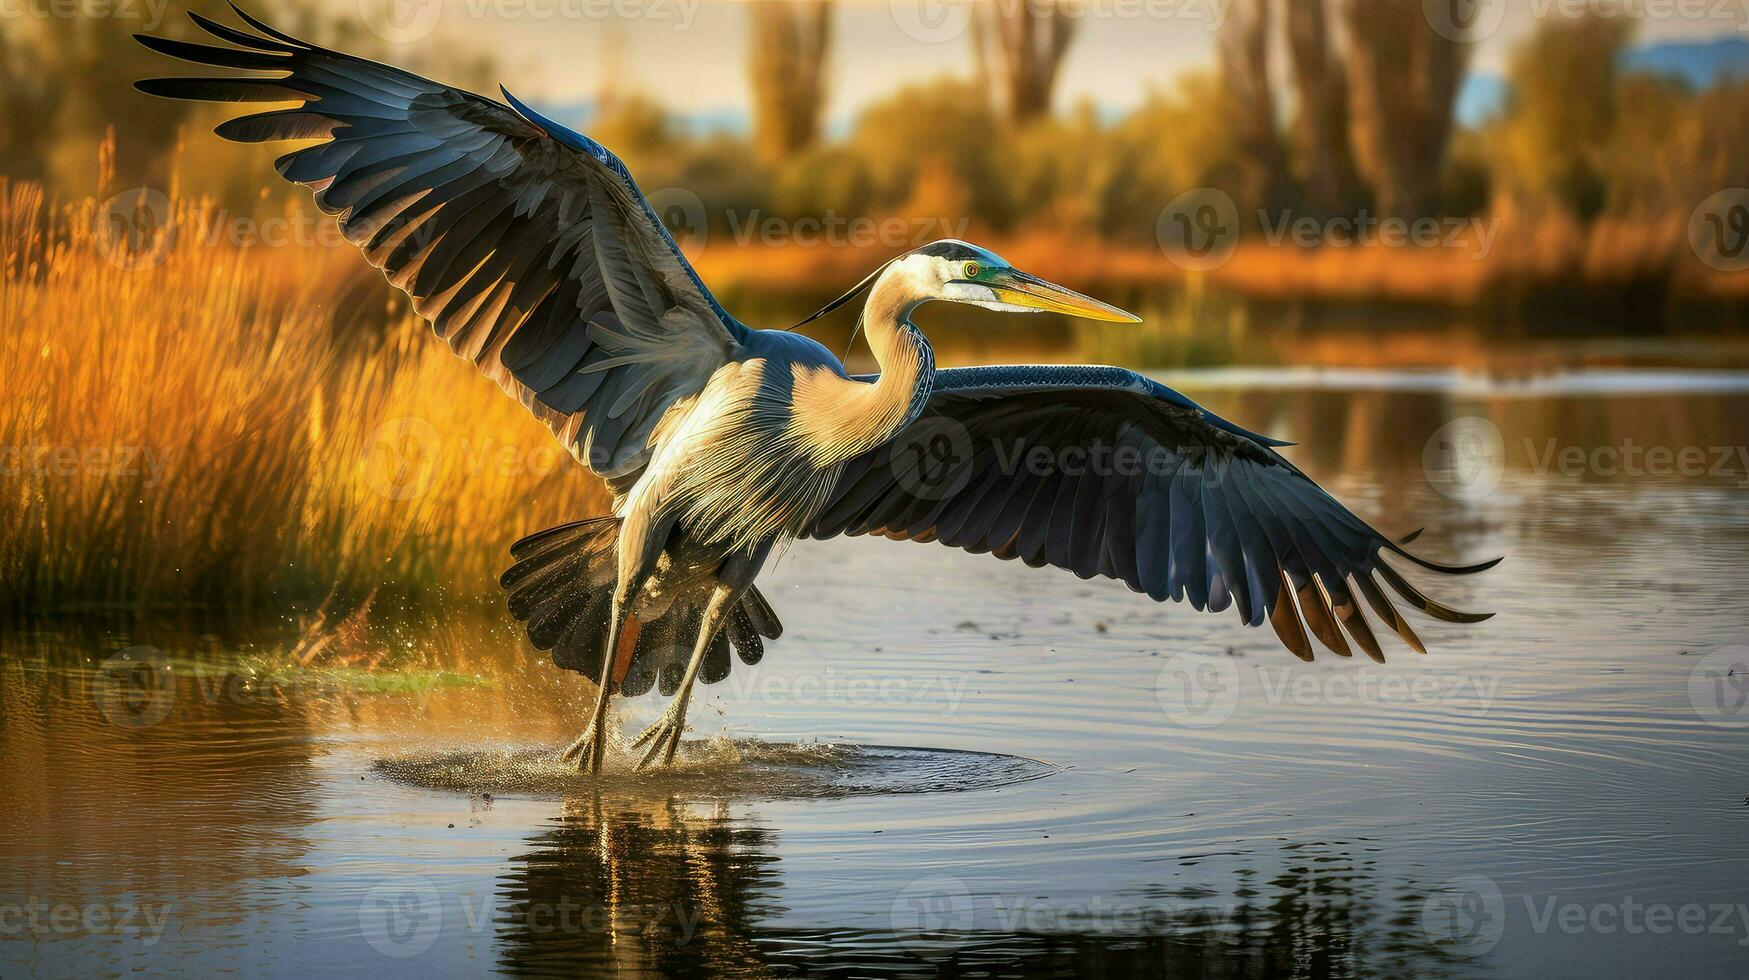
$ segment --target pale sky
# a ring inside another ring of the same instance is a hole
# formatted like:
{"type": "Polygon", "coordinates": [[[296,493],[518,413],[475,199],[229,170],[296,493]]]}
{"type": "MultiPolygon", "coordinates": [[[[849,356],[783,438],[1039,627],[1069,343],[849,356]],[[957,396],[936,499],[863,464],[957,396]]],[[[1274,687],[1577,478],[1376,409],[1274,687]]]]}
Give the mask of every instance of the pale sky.
{"type": "MultiPolygon", "coordinates": [[[[504,83],[519,95],[550,104],[586,100],[598,91],[605,73],[617,72],[673,110],[690,116],[743,115],[748,111],[746,60],[748,11],[736,0],[329,0],[342,7],[353,8],[394,40],[418,46],[437,36],[457,44],[490,46],[502,68],[504,83]],[[399,21],[385,21],[385,11],[398,11],[399,21]],[[617,63],[606,55],[617,48],[617,63]]],[[[1082,0],[1079,30],[1064,65],[1057,96],[1059,110],[1086,98],[1112,109],[1136,104],[1151,84],[1165,84],[1184,71],[1213,65],[1215,29],[1226,20],[1230,0],[1082,0]]],[[[829,117],[838,120],[905,83],[971,70],[970,42],[962,26],[969,17],[959,0],[839,0],[835,24],[829,117]]],[[[1491,31],[1477,43],[1471,70],[1498,74],[1512,45],[1534,29],[1539,18],[1582,6],[1635,20],[1638,42],[1723,36],[1749,38],[1749,0],[1476,0],[1491,31]]]]}

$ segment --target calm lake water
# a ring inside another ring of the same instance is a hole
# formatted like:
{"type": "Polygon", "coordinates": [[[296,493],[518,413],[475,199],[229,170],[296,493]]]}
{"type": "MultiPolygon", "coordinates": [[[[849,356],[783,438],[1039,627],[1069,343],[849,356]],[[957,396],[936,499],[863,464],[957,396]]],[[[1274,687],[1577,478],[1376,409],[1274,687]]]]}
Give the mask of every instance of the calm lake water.
{"type": "MultiPolygon", "coordinates": [[[[287,625],[203,621],[65,622],[9,630],[0,648],[0,975],[86,976],[146,970],[292,976],[339,969],[431,978],[498,972],[753,975],[811,973],[1330,975],[1742,975],[1749,964],[1749,524],[1749,374],[1639,371],[1539,377],[1507,383],[1443,374],[1218,372],[1165,378],[1241,424],[1303,443],[1289,455],[1382,529],[1429,528],[1418,546],[1436,558],[1508,557],[1489,574],[1434,584],[1451,605],[1500,613],[1473,627],[1417,621],[1431,655],[1388,648],[1389,664],[1326,657],[1301,665],[1265,631],[1137,597],[1116,585],[910,543],[858,540],[798,545],[764,579],[788,632],[763,661],[696,697],[686,764],[672,774],[632,776],[621,758],[599,786],[570,776],[547,760],[579,728],[589,685],[540,663],[496,617],[403,631],[396,642],[467,676],[403,691],[348,675],[248,675],[243,666],[287,643],[287,625]]],[[[661,710],[656,694],[623,705],[620,727],[634,733],[661,710]]]]}

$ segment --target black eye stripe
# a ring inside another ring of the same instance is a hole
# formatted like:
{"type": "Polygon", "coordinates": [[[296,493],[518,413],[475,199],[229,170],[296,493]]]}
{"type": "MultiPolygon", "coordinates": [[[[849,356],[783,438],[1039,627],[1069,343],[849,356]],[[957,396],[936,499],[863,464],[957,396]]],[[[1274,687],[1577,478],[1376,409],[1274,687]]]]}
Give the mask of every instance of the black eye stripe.
{"type": "Polygon", "coordinates": [[[940,241],[921,247],[916,253],[951,260],[964,260],[980,258],[979,252],[964,243],[953,241],[940,241]]]}

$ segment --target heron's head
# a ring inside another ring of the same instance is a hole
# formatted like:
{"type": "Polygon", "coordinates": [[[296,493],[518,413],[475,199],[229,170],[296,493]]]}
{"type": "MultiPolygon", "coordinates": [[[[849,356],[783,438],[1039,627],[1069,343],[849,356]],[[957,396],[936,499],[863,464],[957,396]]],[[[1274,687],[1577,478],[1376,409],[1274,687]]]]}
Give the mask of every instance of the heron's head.
{"type": "Polygon", "coordinates": [[[968,304],[996,311],[1023,313],[1053,312],[1090,319],[1114,322],[1139,322],[1139,318],[1111,305],[1021,271],[991,251],[962,241],[947,239],[928,244],[901,257],[896,263],[913,279],[920,297],[968,304]]]}
{"type": "Polygon", "coordinates": [[[945,239],[926,245],[886,262],[842,295],[788,329],[803,326],[839,308],[870,286],[897,285],[898,299],[907,314],[910,308],[934,300],[963,303],[1003,312],[1053,312],[1110,322],[1140,322],[1138,317],[1087,296],[1020,271],[989,250],[959,240],[945,239]]]}

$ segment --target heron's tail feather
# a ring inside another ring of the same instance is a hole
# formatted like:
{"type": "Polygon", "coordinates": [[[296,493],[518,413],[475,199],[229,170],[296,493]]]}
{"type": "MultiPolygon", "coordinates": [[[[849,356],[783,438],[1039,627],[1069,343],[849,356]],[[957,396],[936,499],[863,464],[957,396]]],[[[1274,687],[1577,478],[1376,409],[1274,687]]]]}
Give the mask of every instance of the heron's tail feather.
{"type": "MultiPolygon", "coordinates": [[[[602,665],[617,565],[618,518],[606,517],[567,523],[529,535],[510,547],[515,562],[501,577],[511,614],[523,623],[533,647],[551,652],[555,665],[597,678],[602,665]]],[[[639,696],[659,680],[664,693],[673,694],[684,674],[709,593],[708,587],[695,596],[678,596],[663,616],[643,624],[628,673],[619,688],[627,696],[639,696]]],[[[709,685],[729,675],[731,647],[747,665],[762,659],[764,639],[776,639],[782,632],[781,623],[756,587],[750,589],[730,617],[701,665],[699,680],[709,685]]]]}

